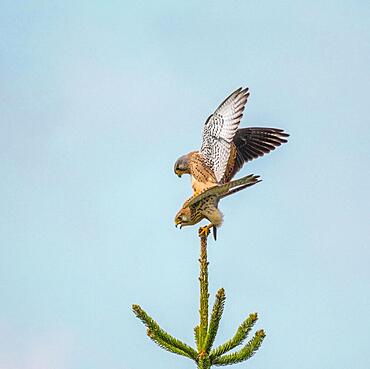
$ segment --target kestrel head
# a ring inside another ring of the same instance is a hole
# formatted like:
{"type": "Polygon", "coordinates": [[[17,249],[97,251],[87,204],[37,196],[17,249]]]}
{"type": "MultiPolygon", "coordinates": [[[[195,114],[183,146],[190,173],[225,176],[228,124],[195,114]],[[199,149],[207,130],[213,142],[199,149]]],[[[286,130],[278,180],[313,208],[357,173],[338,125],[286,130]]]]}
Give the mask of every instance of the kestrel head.
{"type": "Polygon", "coordinates": [[[180,229],[184,226],[191,225],[194,223],[191,221],[191,217],[190,208],[188,207],[183,207],[177,214],[175,218],[175,222],[176,228],[179,224],[180,225],[180,229]]]}
{"type": "Polygon", "coordinates": [[[178,159],[177,160],[174,165],[174,173],[180,177],[183,175],[181,174],[188,174],[190,173],[189,162],[189,155],[187,154],[182,156],[178,159]]]}

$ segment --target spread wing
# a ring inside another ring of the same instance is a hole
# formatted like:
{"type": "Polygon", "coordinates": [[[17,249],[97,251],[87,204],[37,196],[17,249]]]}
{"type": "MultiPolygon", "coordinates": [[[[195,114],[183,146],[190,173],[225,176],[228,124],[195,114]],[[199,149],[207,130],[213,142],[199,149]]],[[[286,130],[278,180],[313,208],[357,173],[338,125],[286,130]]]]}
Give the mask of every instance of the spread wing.
{"type": "Polygon", "coordinates": [[[207,165],[212,169],[218,182],[220,182],[224,175],[230,154],[231,146],[234,136],[238,129],[249,94],[249,88],[239,88],[223,101],[213,114],[208,118],[204,126],[202,147],[200,151],[204,157],[207,165]]]}
{"type": "Polygon", "coordinates": [[[236,148],[236,152],[235,161],[232,163],[229,162],[223,183],[224,182],[230,181],[233,177],[241,168],[245,163],[268,153],[287,141],[288,134],[281,129],[274,128],[252,127],[239,129],[234,136],[233,142],[236,148]]]}

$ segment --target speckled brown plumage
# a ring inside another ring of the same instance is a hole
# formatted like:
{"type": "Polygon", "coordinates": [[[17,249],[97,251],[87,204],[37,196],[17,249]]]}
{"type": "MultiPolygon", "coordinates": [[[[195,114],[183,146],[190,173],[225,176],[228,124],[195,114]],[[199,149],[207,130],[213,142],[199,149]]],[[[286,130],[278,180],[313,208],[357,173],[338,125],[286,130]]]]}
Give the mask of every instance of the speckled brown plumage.
{"type": "Polygon", "coordinates": [[[220,227],[222,223],[223,217],[222,213],[218,208],[218,204],[221,199],[253,185],[260,182],[259,176],[251,175],[232,181],[222,185],[217,185],[205,190],[201,193],[197,195],[194,195],[185,201],[182,207],[177,214],[175,218],[175,224],[180,226],[180,227],[192,225],[199,223],[203,219],[208,219],[213,227],[220,227]]]}
{"type": "Polygon", "coordinates": [[[201,150],[191,152],[179,158],[175,163],[174,170],[177,175],[190,174],[191,176],[193,192],[196,195],[208,188],[220,184],[228,183],[242,167],[245,163],[268,153],[287,141],[288,134],[281,129],[261,127],[251,127],[238,129],[249,94],[248,88],[245,89],[239,88],[224,100],[212,115],[206,121],[203,134],[203,141],[201,150]]]}

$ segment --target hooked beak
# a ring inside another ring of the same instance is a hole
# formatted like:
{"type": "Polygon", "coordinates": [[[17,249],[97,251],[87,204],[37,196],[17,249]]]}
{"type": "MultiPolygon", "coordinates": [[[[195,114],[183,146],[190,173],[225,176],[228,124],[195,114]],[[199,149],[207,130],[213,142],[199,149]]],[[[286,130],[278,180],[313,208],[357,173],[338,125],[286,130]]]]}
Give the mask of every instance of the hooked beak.
{"type": "Polygon", "coordinates": [[[181,178],[181,174],[177,174],[178,177],[181,178]]]}

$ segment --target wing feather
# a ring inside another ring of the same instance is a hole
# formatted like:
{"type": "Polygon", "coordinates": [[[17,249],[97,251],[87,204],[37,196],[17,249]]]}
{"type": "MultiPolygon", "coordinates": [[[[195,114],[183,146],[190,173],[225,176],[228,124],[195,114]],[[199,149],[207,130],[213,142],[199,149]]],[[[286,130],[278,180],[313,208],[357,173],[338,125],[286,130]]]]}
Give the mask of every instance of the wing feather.
{"type": "Polygon", "coordinates": [[[246,162],[250,161],[270,152],[282,144],[287,142],[287,138],[290,135],[283,131],[285,130],[275,128],[253,127],[239,129],[236,133],[233,140],[237,150],[236,158],[232,170],[227,171],[230,175],[225,175],[222,182],[230,181],[246,162]]]}
{"type": "Polygon", "coordinates": [[[204,127],[203,136],[203,140],[200,152],[202,153],[207,164],[213,171],[218,182],[220,182],[225,173],[230,154],[231,146],[234,137],[238,129],[249,94],[249,88],[239,88],[226,98],[215,111],[207,120],[204,127]]]}

